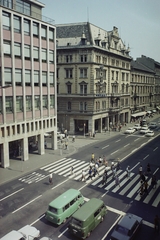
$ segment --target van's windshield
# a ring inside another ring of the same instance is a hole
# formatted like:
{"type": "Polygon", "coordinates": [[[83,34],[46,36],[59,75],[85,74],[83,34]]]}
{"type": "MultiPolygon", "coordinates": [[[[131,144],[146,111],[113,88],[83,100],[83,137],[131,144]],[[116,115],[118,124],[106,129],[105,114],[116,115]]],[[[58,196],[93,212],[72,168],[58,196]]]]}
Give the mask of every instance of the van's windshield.
{"type": "Polygon", "coordinates": [[[82,222],[74,218],[72,218],[71,221],[72,224],[82,227],[82,222]]]}
{"type": "Polygon", "coordinates": [[[49,211],[53,213],[57,214],[58,210],[57,212],[57,209],[50,206],[49,207],[49,211]]]}

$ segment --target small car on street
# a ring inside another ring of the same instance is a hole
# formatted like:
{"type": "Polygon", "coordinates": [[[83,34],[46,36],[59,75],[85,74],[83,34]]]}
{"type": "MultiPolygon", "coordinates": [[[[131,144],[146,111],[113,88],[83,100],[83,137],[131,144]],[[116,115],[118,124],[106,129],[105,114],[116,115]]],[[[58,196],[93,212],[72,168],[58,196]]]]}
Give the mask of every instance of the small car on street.
{"type": "Polygon", "coordinates": [[[154,136],[154,132],[151,130],[149,131],[144,135],[148,137],[153,137],[154,136]]]}
{"type": "Polygon", "coordinates": [[[149,127],[151,129],[155,129],[157,127],[157,123],[155,122],[150,122],[149,127]]]}
{"type": "Polygon", "coordinates": [[[141,129],[141,128],[140,124],[136,124],[132,127],[137,131],[141,129]]]}
{"type": "Polygon", "coordinates": [[[151,130],[147,127],[142,127],[140,131],[140,134],[145,134],[151,130]]]}
{"type": "Polygon", "coordinates": [[[131,127],[129,127],[126,131],[125,129],[125,134],[131,134],[135,132],[137,130],[135,128],[131,127]]]}
{"type": "Polygon", "coordinates": [[[142,223],[142,218],[133,214],[129,213],[128,213],[122,217],[116,226],[114,230],[111,235],[111,240],[132,240],[134,238],[138,231],[142,223]]]}

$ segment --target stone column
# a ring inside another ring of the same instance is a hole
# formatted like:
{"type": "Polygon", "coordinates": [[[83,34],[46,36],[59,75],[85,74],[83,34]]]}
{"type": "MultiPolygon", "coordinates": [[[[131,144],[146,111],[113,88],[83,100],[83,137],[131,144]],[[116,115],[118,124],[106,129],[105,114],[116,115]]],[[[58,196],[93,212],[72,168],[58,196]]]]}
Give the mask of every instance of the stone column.
{"type": "Polygon", "coordinates": [[[38,137],[38,153],[39,155],[43,155],[45,153],[44,148],[44,134],[40,134],[36,137],[38,137]]]}
{"type": "Polygon", "coordinates": [[[28,160],[28,139],[29,138],[25,137],[21,140],[21,152],[22,150],[21,155],[22,156],[21,160],[24,161],[28,160]]]}
{"type": "Polygon", "coordinates": [[[1,151],[1,159],[2,167],[6,168],[10,166],[9,155],[9,142],[6,142],[2,144],[1,151]]]}
{"type": "Polygon", "coordinates": [[[52,149],[56,150],[57,148],[57,134],[55,130],[54,132],[52,132],[51,142],[52,148],[52,149]]]}

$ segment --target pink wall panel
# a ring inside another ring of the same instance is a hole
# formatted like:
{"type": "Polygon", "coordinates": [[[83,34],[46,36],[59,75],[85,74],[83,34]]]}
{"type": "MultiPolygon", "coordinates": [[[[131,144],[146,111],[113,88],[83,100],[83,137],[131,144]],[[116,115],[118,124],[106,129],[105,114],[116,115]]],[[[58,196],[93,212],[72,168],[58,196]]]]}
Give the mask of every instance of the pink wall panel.
{"type": "Polygon", "coordinates": [[[26,119],[32,119],[32,112],[31,111],[27,111],[26,114],[26,119]]]}
{"type": "Polygon", "coordinates": [[[39,39],[34,37],[33,38],[33,46],[39,47],[39,39]]]}
{"type": "Polygon", "coordinates": [[[50,40],[49,44],[49,48],[50,50],[54,50],[54,42],[51,42],[50,40]]]}
{"type": "Polygon", "coordinates": [[[3,116],[4,115],[0,114],[0,123],[1,125],[4,124],[3,120],[3,116]]]}
{"type": "Polygon", "coordinates": [[[40,87],[34,87],[34,94],[36,95],[40,95],[40,87]]]}
{"type": "Polygon", "coordinates": [[[35,118],[40,118],[40,111],[35,111],[35,118]]]}
{"type": "Polygon", "coordinates": [[[30,36],[24,35],[24,44],[26,44],[30,45],[31,43],[31,37],[30,36]]]}
{"type": "Polygon", "coordinates": [[[21,86],[17,86],[16,89],[16,95],[18,96],[22,96],[23,94],[22,87],[21,86]]]}
{"type": "Polygon", "coordinates": [[[44,116],[47,117],[48,115],[48,109],[43,109],[43,118],[44,116]]]}
{"type": "Polygon", "coordinates": [[[31,61],[25,60],[25,69],[31,69],[31,61]]]}
{"type": "Polygon", "coordinates": [[[34,61],[34,70],[39,70],[40,69],[40,65],[39,62],[34,61]]]}
{"type": "Polygon", "coordinates": [[[3,39],[7,40],[11,40],[11,32],[7,30],[4,30],[3,28],[3,39]]]}
{"type": "Polygon", "coordinates": [[[51,63],[50,63],[49,67],[50,65],[50,71],[53,72],[55,71],[55,65],[51,63]]]}
{"type": "Polygon", "coordinates": [[[55,109],[50,109],[50,116],[54,116],[55,114],[55,109]]]}
{"type": "Polygon", "coordinates": [[[23,112],[18,112],[20,113],[16,113],[16,120],[19,121],[23,121],[24,120],[23,117],[23,112]]]}
{"type": "Polygon", "coordinates": [[[21,68],[22,70],[22,60],[20,59],[16,59],[15,57],[15,68],[21,68]]]}
{"type": "Polygon", "coordinates": [[[14,42],[19,42],[20,44],[22,40],[21,39],[22,35],[18,33],[14,33],[14,42]]]}
{"type": "Polygon", "coordinates": [[[42,61],[42,71],[47,71],[47,63],[43,63],[42,61]]]}
{"type": "Polygon", "coordinates": [[[4,67],[6,67],[11,68],[12,66],[11,58],[9,57],[5,57],[4,55],[4,67]]]}
{"type": "Polygon", "coordinates": [[[42,94],[44,95],[48,94],[48,92],[47,87],[43,87],[42,90],[42,94]]]}
{"type": "Polygon", "coordinates": [[[4,89],[5,92],[5,96],[13,96],[13,87],[12,86],[4,89]]]}
{"type": "Polygon", "coordinates": [[[7,113],[6,116],[6,123],[9,123],[13,122],[14,117],[13,119],[13,113],[7,113]]]}
{"type": "Polygon", "coordinates": [[[31,89],[32,91],[31,87],[27,86],[25,87],[26,95],[32,95],[31,89]]]}
{"type": "Polygon", "coordinates": [[[42,48],[47,48],[47,41],[43,39],[42,38],[41,45],[42,43],[42,48]]]}
{"type": "Polygon", "coordinates": [[[54,87],[50,87],[50,94],[54,94],[55,92],[55,88],[54,87]]]}

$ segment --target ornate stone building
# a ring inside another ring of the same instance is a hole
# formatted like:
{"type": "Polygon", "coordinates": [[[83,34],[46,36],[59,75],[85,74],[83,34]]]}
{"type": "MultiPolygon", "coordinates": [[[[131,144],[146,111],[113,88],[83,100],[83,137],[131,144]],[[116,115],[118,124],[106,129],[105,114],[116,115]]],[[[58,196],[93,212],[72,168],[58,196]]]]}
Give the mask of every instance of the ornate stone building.
{"type": "Polygon", "coordinates": [[[58,98],[57,102],[58,118],[58,125],[59,129],[68,130],[71,134],[81,132],[84,134],[89,132],[92,134],[96,131],[101,132],[104,128],[109,129],[112,125],[130,121],[130,64],[132,59],[129,54],[129,47],[127,49],[118,32],[118,30],[115,26],[111,31],[107,31],[87,22],[83,23],[58,25],[56,26],[57,36],[57,88],[58,98]]]}

